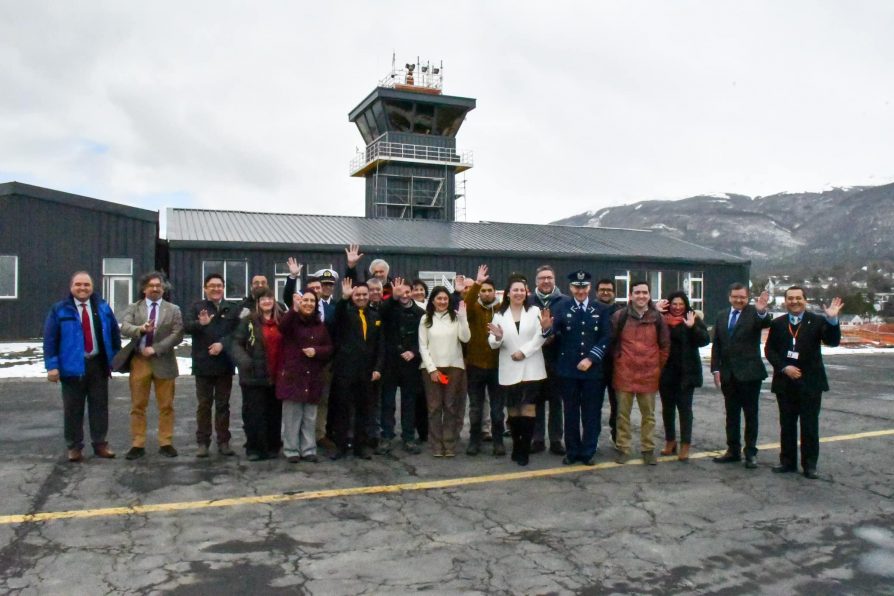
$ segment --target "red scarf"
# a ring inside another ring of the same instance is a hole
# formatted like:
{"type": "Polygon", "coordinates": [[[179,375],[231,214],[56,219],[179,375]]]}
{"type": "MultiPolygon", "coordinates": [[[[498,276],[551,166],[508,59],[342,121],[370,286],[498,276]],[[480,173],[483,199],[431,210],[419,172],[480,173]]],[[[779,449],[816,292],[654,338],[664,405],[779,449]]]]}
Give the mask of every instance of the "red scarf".
{"type": "Polygon", "coordinates": [[[676,316],[668,312],[663,315],[665,321],[669,327],[673,328],[680,324],[685,322],[685,315],[676,316]]]}

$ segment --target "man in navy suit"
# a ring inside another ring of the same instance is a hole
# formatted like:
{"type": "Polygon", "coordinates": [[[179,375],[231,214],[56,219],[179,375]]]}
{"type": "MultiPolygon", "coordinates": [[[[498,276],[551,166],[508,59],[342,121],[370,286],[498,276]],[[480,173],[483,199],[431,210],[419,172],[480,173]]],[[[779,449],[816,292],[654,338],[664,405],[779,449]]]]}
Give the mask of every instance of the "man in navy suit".
{"type": "Polygon", "coordinates": [[[729,289],[730,307],[719,312],[714,326],[711,365],[715,385],[723,392],[726,414],[726,434],[728,449],[723,455],[714,458],[714,463],[727,463],[738,462],[742,459],[741,436],[741,414],[744,413],[745,423],[745,468],[752,469],[757,467],[758,406],[761,384],[768,376],[760,355],[760,345],[762,330],[770,326],[772,320],[768,313],[769,294],[765,291],[758,298],[753,306],[749,304],[749,292],[745,285],[735,282],[729,289]]]}
{"type": "Polygon", "coordinates": [[[765,347],[765,354],[774,369],[771,391],[776,394],[780,415],[781,437],[780,465],[773,468],[774,473],[796,472],[798,423],[800,418],[801,463],[804,476],[809,479],[817,479],[816,469],[819,449],[819,433],[818,422],[822,392],[829,388],[821,353],[821,345],[836,346],[840,344],[841,332],[838,316],[843,301],[836,297],[824,311],[825,317],[806,311],[806,296],[803,288],[793,285],[784,292],[787,314],[773,320],[765,347]]]}

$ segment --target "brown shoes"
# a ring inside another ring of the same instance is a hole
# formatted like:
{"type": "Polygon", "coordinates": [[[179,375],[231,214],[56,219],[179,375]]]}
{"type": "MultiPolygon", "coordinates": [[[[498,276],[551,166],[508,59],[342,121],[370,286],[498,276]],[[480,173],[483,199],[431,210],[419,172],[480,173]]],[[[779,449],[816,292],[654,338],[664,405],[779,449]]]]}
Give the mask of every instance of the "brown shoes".
{"type": "Polygon", "coordinates": [[[112,459],[116,457],[116,454],[108,448],[108,445],[105,444],[94,447],[94,453],[96,457],[107,459],[112,459]]]}
{"type": "Polygon", "coordinates": [[[681,443],[678,458],[679,461],[685,462],[689,460],[690,444],[686,443],[681,443]]]}
{"type": "Polygon", "coordinates": [[[666,441],[665,447],[660,452],[661,456],[666,456],[674,454],[677,452],[677,441],[666,441]]]}
{"type": "Polygon", "coordinates": [[[69,462],[80,462],[83,460],[82,449],[73,448],[68,450],[67,455],[69,462]]]}

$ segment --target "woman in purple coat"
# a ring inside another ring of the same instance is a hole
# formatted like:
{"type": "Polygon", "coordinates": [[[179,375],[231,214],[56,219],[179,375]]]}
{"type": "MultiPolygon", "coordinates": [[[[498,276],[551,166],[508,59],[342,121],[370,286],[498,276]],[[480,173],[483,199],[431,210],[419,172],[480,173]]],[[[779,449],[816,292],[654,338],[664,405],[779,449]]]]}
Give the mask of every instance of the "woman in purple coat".
{"type": "Polygon", "coordinates": [[[318,297],[312,292],[307,292],[293,302],[293,308],[285,315],[280,324],[280,331],[282,335],[282,351],[281,366],[276,385],[276,397],[283,401],[283,435],[284,453],[290,463],[296,463],[303,459],[310,462],[317,462],[315,429],[317,408],[323,389],[323,369],[333,350],[332,343],[318,310],[318,297]]]}

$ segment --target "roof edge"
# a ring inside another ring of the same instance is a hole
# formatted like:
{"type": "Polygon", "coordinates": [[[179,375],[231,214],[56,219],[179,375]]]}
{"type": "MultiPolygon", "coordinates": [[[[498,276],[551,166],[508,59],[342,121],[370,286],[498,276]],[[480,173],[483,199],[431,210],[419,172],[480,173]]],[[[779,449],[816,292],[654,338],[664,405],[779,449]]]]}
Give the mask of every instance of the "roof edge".
{"type": "Polygon", "coordinates": [[[121,215],[153,223],[159,224],[159,212],[103,200],[14,181],[5,183],[0,183],[0,196],[19,195],[82,208],[121,215]]]}

